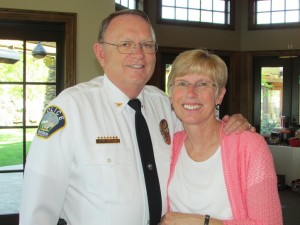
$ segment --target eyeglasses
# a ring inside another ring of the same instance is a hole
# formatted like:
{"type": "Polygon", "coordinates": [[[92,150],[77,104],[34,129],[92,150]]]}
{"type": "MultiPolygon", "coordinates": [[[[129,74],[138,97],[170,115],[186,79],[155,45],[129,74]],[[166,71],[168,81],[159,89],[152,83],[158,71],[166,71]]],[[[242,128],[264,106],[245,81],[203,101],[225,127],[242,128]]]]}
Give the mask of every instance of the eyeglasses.
{"type": "Polygon", "coordinates": [[[173,86],[177,89],[181,90],[186,91],[188,90],[189,86],[193,86],[196,92],[200,92],[204,90],[209,87],[217,87],[217,85],[213,83],[201,80],[194,83],[192,83],[182,80],[176,80],[178,81],[174,81],[173,86]]]}
{"type": "MultiPolygon", "coordinates": [[[[119,52],[123,54],[129,54],[136,50],[136,43],[131,41],[123,41],[117,44],[110,43],[102,41],[102,42],[99,43],[115,46],[116,46],[119,52]]],[[[156,42],[154,41],[146,41],[144,42],[138,43],[141,47],[143,52],[147,54],[151,54],[156,52],[158,48],[158,46],[156,42]]]]}

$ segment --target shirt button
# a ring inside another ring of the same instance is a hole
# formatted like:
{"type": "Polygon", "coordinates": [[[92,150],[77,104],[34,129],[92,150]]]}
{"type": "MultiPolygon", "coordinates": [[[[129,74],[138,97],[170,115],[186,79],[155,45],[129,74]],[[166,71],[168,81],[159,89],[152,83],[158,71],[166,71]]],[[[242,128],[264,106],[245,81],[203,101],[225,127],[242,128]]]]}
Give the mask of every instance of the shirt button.
{"type": "Polygon", "coordinates": [[[107,160],[107,163],[111,163],[111,159],[109,157],[107,160]]]}
{"type": "Polygon", "coordinates": [[[152,164],[148,164],[148,166],[147,164],[148,170],[152,170],[153,169],[153,165],[152,164]]]}

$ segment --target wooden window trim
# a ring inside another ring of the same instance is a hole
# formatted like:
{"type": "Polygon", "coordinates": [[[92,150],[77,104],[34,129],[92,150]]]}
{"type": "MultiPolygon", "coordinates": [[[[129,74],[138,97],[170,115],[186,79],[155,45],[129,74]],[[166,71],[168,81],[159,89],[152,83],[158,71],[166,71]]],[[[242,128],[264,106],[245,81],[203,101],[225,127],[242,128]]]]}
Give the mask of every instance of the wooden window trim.
{"type": "Polygon", "coordinates": [[[75,13],[56,12],[42,11],[28,10],[12,9],[0,8],[0,20],[4,21],[40,22],[60,23],[64,24],[65,31],[64,36],[65,34],[65,61],[64,65],[65,71],[64,84],[64,88],[72,86],[76,84],[76,44],[77,22],[77,14],[75,13]]]}
{"type": "Polygon", "coordinates": [[[248,0],[248,30],[259,30],[278,29],[287,29],[296,28],[300,28],[300,22],[295,23],[273,24],[261,24],[259,25],[255,24],[255,20],[256,20],[254,13],[255,15],[254,7],[255,9],[255,1],[257,0],[248,0]]]}
{"type": "MultiPolygon", "coordinates": [[[[147,12],[147,0],[136,0],[135,5],[136,9],[144,11],[146,14],[147,12]]],[[[118,3],[115,3],[115,9],[116,11],[125,9],[129,9],[128,8],[118,3]]]]}
{"type": "Polygon", "coordinates": [[[220,24],[208,23],[193,21],[188,21],[172,20],[162,19],[162,0],[158,0],[156,6],[157,4],[156,17],[156,23],[159,24],[163,24],[181,26],[189,26],[194,27],[209,28],[213,29],[230,30],[235,30],[235,12],[236,14],[235,5],[235,0],[230,0],[230,24],[220,24]]]}

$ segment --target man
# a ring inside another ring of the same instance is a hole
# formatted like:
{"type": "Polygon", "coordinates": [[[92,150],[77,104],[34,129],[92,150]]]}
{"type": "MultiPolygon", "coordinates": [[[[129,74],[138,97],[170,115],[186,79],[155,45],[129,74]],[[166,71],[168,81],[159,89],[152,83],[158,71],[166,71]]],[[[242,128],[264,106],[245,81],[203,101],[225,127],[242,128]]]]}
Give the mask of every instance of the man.
{"type": "MultiPolygon", "coordinates": [[[[181,125],[172,112],[168,97],[161,91],[154,87],[145,85],[153,74],[155,63],[155,53],[157,49],[154,32],[146,15],[139,11],[129,10],[114,13],[104,20],[99,35],[99,42],[95,44],[94,49],[97,58],[104,70],[105,75],[65,90],[57,98],[52,101],[46,110],[32,145],[27,159],[22,200],[20,211],[20,225],[53,225],[57,223],[59,217],[65,219],[68,225],[121,225],[136,225],[149,224],[149,211],[143,171],[135,130],[135,111],[127,104],[130,99],[138,98],[142,104],[142,111],[149,127],[159,179],[162,203],[162,215],[166,210],[166,184],[169,172],[169,168],[172,136],[176,130],[181,129],[181,125]],[[163,123],[164,129],[159,129],[163,123]]],[[[245,129],[249,124],[238,114],[236,119],[228,122],[229,133],[234,130],[238,132],[245,129]]]]}

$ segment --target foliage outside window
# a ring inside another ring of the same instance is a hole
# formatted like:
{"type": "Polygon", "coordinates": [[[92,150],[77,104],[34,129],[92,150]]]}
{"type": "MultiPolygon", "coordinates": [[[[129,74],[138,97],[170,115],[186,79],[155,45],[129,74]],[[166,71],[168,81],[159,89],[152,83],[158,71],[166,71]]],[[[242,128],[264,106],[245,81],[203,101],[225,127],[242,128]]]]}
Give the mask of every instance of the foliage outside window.
{"type": "Polygon", "coordinates": [[[283,88],[283,67],[262,67],[261,72],[261,115],[260,134],[270,134],[273,129],[280,126],[280,118],[282,115],[282,108],[283,102],[282,98],[283,88]]]}
{"type": "Polygon", "coordinates": [[[52,99],[56,96],[57,92],[56,49],[56,42],[43,42],[19,40],[10,40],[0,39],[0,116],[0,178],[2,194],[0,198],[0,215],[17,213],[19,204],[25,160],[32,140],[41,119],[44,109],[52,99]],[[40,51],[35,51],[37,44],[42,44],[44,52],[40,51]]]}
{"type": "Polygon", "coordinates": [[[300,0],[249,0],[250,2],[249,13],[250,17],[249,26],[250,29],[269,28],[279,28],[296,27],[300,27],[300,0]]]}
{"type": "Polygon", "coordinates": [[[40,11],[11,9],[0,9],[1,18],[0,23],[0,108],[0,188],[1,192],[0,199],[0,218],[1,224],[18,224],[18,214],[22,189],[24,166],[26,162],[26,157],[33,137],[35,133],[45,106],[52,98],[65,88],[74,85],[76,82],[76,21],[76,13],[56,13],[40,11]],[[47,51],[34,51],[39,41],[47,51]]]}
{"type": "Polygon", "coordinates": [[[159,15],[161,23],[187,24],[189,25],[198,26],[227,29],[233,29],[234,25],[233,17],[234,11],[234,0],[160,0],[160,15],[159,15]]]}

